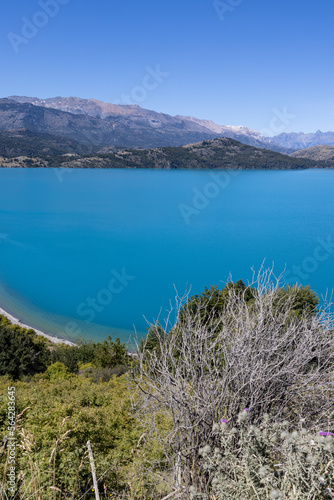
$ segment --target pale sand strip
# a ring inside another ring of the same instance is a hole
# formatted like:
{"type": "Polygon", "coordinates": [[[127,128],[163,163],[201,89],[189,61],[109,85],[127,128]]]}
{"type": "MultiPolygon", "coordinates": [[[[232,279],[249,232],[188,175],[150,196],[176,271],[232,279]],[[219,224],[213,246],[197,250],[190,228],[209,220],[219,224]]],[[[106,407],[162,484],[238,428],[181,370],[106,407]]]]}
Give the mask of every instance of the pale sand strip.
{"type": "Polygon", "coordinates": [[[66,344],[72,346],[77,345],[67,340],[62,339],[54,336],[52,336],[27,325],[22,323],[21,321],[10,314],[0,307],[0,315],[2,315],[6,317],[11,323],[27,329],[31,329],[35,331],[37,335],[43,336],[49,340],[54,343],[61,344],[66,344]]]}

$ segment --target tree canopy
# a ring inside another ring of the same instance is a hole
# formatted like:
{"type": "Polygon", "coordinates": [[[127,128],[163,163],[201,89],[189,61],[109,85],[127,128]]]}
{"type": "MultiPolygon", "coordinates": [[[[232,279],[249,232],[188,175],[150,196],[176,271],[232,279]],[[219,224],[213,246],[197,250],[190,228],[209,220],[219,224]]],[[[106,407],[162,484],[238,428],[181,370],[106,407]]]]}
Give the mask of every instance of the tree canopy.
{"type": "Polygon", "coordinates": [[[17,326],[12,326],[1,323],[0,326],[0,375],[8,374],[14,378],[18,378],[22,375],[32,374],[44,371],[49,358],[49,351],[45,343],[39,340],[33,330],[27,330],[17,326]]]}

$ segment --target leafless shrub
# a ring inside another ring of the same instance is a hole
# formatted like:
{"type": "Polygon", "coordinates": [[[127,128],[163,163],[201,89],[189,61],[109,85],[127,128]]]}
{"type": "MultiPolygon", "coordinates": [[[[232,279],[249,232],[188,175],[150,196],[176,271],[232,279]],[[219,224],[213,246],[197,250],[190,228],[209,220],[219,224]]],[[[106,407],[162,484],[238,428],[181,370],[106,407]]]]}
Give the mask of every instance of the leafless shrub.
{"type": "Polygon", "coordinates": [[[151,327],[157,340],[155,348],[147,351],[144,344],[138,351],[137,365],[132,375],[139,391],[134,401],[136,411],[144,425],[145,431],[157,440],[165,456],[165,479],[171,490],[179,492],[193,484],[201,491],[205,491],[205,479],[199,467],[199,448],[216,442],[212,430],[213,424],[223,418],[233,425],[237,424],[237,417],[244,408],[250,408],[251,423],[259,423],[266,412],[278,419],[283,418],[288,412],[290,421],[298,420],[302,413],[310,429],[333,421],[334,382],[333,373],[334,336],[331,327],[331,317],[327,310],[315,314],[305,311],[297,317],[293,312],[294,295],[298,289],[292,289],[288,295],[280,296],[280,278],[276,279],[272,271],[261,269],[252,285],[242,293],[233,286],[228,288],[224,306],[220,311],[214,308],[206,311],[203,303],[194,308],[194,303],[178,304],[179,315],[175,324],[170,331],[157,324],[151,327]],[[170,424],[161,425],[161,414],[168,414],[170,424]],[[244,299],[252,286],[253,297],[251,301],[244,299]]]}

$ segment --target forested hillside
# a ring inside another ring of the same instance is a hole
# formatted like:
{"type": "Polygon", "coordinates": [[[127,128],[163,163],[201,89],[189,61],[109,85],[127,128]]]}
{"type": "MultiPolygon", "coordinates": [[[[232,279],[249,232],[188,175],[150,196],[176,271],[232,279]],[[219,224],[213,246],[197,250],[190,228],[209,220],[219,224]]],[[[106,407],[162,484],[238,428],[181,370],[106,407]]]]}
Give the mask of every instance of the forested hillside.
{"type": "Polygon", "coordinates": [[[224,138],[211,140],[192,144],[180,147],[166,147],[151,149],[117,149],[103,148],[96,153],[78,155],[74,154],[56,155],[40,154],[26,158],[0,158],[0,166],[23,167],[51,167],[56,168],[60,167],[71,168],[143,168],[166,169],[287,169],[320,168],[324,165],[320,162],[305,158],[297,158],[267,150],[246,145],[232,139],[224,138]]]}

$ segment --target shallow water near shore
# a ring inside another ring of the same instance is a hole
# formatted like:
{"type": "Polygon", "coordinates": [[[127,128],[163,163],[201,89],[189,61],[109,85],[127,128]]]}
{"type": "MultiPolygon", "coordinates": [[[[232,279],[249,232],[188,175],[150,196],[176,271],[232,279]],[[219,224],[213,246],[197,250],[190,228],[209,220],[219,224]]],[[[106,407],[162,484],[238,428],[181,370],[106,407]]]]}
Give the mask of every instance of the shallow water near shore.
{"type": "Polygon", "coordinates": [[[252,278],[251,268],[259,269],[265,258],[267,267],[274,262],[276,274],[284,272],[286,281],[308,284],[321,295],[334,287],[334,170],[276,171],[187,171],[119,170],[0,169],[0,306],[27,324],[58,337],[74,340],[78,338],[101,340],[109,334],[126,342],[136,329],[139,337],[144,334],[148,321],[165,317],[172,301],[174,306],[175,287],[181,296],[191,285],[191,294],[203,292],[205,286],[216,285],[222,286],[231,273],[234,280],[252,278]]]}

